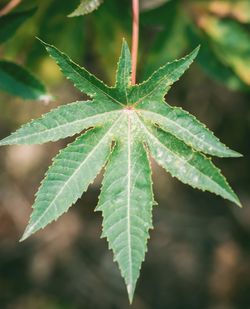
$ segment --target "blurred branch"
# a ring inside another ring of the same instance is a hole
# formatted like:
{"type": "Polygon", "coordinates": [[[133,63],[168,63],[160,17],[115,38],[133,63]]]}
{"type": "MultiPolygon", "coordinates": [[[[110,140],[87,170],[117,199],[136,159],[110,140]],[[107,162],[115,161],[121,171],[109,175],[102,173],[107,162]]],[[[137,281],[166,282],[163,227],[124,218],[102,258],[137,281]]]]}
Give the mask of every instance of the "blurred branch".
{"type": "Polygon", "coordinates": [[[21,0],[11,0],[7,5],[0,10],[0,16],[6,15],[7,14],[13,10],[14,8],[20,4],[21,0]]]}

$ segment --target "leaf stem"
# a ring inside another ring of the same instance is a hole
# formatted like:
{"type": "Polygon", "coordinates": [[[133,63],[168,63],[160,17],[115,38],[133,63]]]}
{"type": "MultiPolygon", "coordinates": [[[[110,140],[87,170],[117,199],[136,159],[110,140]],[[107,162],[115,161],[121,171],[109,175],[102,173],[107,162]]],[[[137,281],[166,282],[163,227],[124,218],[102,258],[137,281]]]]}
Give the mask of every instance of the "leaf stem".
{"type": "Polygon", "coordinates": [[[20,4],[21,0],[11,0],[9,3],[0,10],[0,16],[6,15],[7,14],[13,10],[14,8],[20,4]]]}
{"type": "Polygon", "coordinates": [[[132,79],[131,81],[133,85],[136,84],[136,75],[137,61],[138,55],[139,35],[139,0],[132,0],[132,15],[133,21],[132,40],[132,79]]]}

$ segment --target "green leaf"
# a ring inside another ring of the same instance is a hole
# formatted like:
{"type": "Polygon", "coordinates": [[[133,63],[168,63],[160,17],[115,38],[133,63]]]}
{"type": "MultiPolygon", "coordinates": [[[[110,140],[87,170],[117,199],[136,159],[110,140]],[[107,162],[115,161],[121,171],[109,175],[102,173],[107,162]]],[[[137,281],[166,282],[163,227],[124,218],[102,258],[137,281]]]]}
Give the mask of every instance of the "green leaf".
{"type": "Polygon", "coordinates": [[[149,77],[148,80],[132,88],[129,97],[129,101],[137,104],[143,100],[145,100],[148,96],[157,91],[160,86],[164,85],[162,97],[167,93],[167,89],[175,83],[184,73],[190,66],[197,55],[200,47],[198,47],[188,55],[180,60],[168,63],[160,68],[149,77]]]}
{"type": "Polygon", "coordinates": [[[147,241],[152,223],[152,208],[154,201],[152,190],[151,171],[148,155],[149,151],[154,159],[169,172],[183,182],[199,189],[212,192],[239,205],[239,200],[220,172],[202,152],[223,157],[238,156],[239,154],[228,149],[214,135],[192,116],[179,108],[173,108],[163,101],[164,96],[170,87],[188,68],[197,54],[198,48],[181,60],[165,65],[157,71],[144,83],[137,85],[131,85],[131,63],[129,49],[124,41],[118,66],[115,87],[108,87],[85,69],[78,66],[65,55],[51,45],[45,44],[46,48],[59,65],[66,76],[80,89],[92,97],[92,101],[74,103],[57,108],[39,119],[33,121],[2,141],[1,144],[27,143],[31,144],[52,141],[81,132],[82,130],[90,129],[58,154],[54,160],[38,192],[29,224],[21,240],[23,240],[56,219],[70,208],[87,188],[104,165],[106,166],[98,207],[103,216],[103,235],[108,241],[125,281],[131,303],[147,247],[147,241]]]}
{"type": "Polygon", "coordinates": [[[74,11],[67,17],[74,17],[88,14],[92,12],[98,8],[101,4],[104,1],[100,0],[81,0],[81,2],[80,4],[75,11],[74,11]]]}
{"type": "Polygon", "coordinates": [[[211,45],[212,49],[217,56],[220,61],[225,65],[230,67],[246,85],[250,86],[250,36],[248,32],[238,23],[232,20],[219,19],[215,17],[209,16],[204,16],[202,20],[202,28],[209,37],[211,41],[211,45]]]}
{"type": "Polygon", "coordinates": [[[103,215],[103,237],[107,237],[110,249],[114,251],[114,260],[118,262],[119,267],[126,283],[130,301],[132,301],[136,283],[139,276],[140,268],[145,255],[147,239],[149,238],[148,230],[152,227],[152,209],[153,201],[152,184],[149,164],[146,152],[140,141],[136,138],[137,128],[131,122],[129,116],[125,124],[121,126],[121,136],[110,159],[109,165],[106,170],[100,197],[99,204],[97,209],[102,211],[103,215]]]}
{"type": "Polygon", "coordinates": [[[0,145],[23,144],[40,144],[52,141],[56,141],[63,138],[74,135],[92,126],[102,125],[103,124],[114,121],[117,117],[118,113],[117,105],[109,101],[105,102],[80,101],[65,105],[64,105],[53,110],[43,116],[39,119],[33,121],[21,127],[20,129],[13,133],[8,137],[0,141],[0,145]]]}
{"type": "Polygon", "coordinates": [[[13,95],[19,96],[24,99],[38,100],[47,101],[51,99],[51,95],[47,94],[45,86],[34,76],[28,71],[24,68],[12,62],[6,61],[0,61],[0,90],[5,91],[13,95]]]}
{"type": "Polygon", "coordinates": [[[189,145],[195,149],[204,153],[220,157],[240,157],[240,154],[230,149],[220,142],[218,138],[192,115],[178,107],[172,107],[164,102],[158,102],[154,101],[149,97],[147,101],[141,102],[138,106],[139,111],[142,116],[146,120],[158,125],[160,127],[167,132],[169,132],[189,145]]]}
{"type": "Polygon", "coordinates": [[[48,171],[46,176],[37,194],[37,198],[33,207],[34,209],[29,223],[21,240],[22,241],[38,230],[45,227],[49,223],[56,219],[68,210],[68,208],[80,198],[83,192],[86,191],[89,185],[94,179],[105,163],[109,155],[111,143],[109,133],[112,128],[108,127],[106,128],[99,128],[91,130],[79,138],[59,153],[54,160],[53,164],[48,171]]]}
{"type": "Polygon", "coordinates": [[[130,52],[127,44],[124,40],[122,47],[121,55],[118,63],[118,67],[116,77],[116,83],[115,88],[119,94],[118,95],[120,100],[121,100],[127,104],[128,104],[128,91],[129,87],[131,84],[131,74],[132,68],[130,52]]]}
{"type": "Polygon", "coordinates": [[[5,42],[14,35],[17,29],[29,18],[36,12],[36,9],[32,9],[23,12],[11,13],[7,15],[0,17],[0,44],[1,44],[5,42]]]}
{"type": "Polygon", "coordinates": [[[189,27],[188,32],[189,40],[194,47],[199,43],[203,46],[202,47],[197,58],[197,61],[205,72],[212,78],[217,81],[225,85],[229,88],[233,90],[247,90],[248,88],[246,84],[236,75],[230,67],[224,65],[217,57],[210,45],[211,43],[209,39],[203,37],[201,31],[197,31],[194,27],[189,27]]]}
{"type": "Polygon", "coordinates": [[[185,145],[171,134],[163,131],[148,127],[142,124],[143,129],[146,136],[148,147],[149,145],[150,152],[155,160],[169,172],[174,177],[176,177],[184,183],[191,185],[192,187],[200,189],[204,191],[209,191],[233,202],[240,206],[241,205],[237,197],[217,168],[213,165],[211,161],[201,154],[192,150],[192,148],[185,145]]]}
{"type": "Polygon", "coordinates": [[[41,41],[45,45],[46,49],[50,55],[56,62],[59,66],[66,77],[74,83],[74,86],[91,97],[96,97],[98,96],[102,98],[106,97],[117,102],[116,98],[113,94],[113,89],[106,85],[96,77],[88,72],[86,69],[79,66],[72,61],[68,56],[61,52],[53,46],[41,41]]]}

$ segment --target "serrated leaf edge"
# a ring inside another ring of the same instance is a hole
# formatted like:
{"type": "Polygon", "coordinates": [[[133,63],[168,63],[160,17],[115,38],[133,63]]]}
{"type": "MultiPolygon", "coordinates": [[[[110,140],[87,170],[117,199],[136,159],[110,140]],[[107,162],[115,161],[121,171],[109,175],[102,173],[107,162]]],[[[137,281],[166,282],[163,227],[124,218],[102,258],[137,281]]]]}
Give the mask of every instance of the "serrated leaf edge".
{"type": "MultiPolygon", "coordinates": [[[[225,182],[231,190],[232,198],[231,200],[228,198],[231,202],[233,202],[239,206],[239,207],[243,207],[242,206],[238,198],[228,183],[226,179],[221,172],[219,168],[215,167],[217,170],[221,175],[221,176],[225,182]]],[[[147,127],[147,125],[142,122],[138,116],[137,116],[142,128],[143,126],[148,135],[152,136],[154,140],[155,140],[159,143],[165,148],[167,147],[159,141],[158,138],[153,135],[147,127]]],[[[212,193],[218,196],[223,197],[215,192],[208,191],[210,190],[201,189],[182,180],[180,181],[196,189],[198,189],[204,192],[207,191],[212,193]]],[[[210,180],[217,186],[219,185],[215,182],[208,176],[200,171],[201,175],[202,174],[210,180]]],[[[210,160],[208,161],[212,162],[211,158],[208,158],[203,154],[199,152],[197,152],[207,160],[210,160]]],[[[167,149],[167,150],[175,155],[177,155],[175,153],[168,148],[167,149]]],[[[177,178],[178,180],[178,177],[174,176],[169,172],[173,178],[177,178]]],[[[164,169],[165,170],[166,170],[165,167],[161,165],[164,169]]],[[[191,168],[195,168],[191,165],[190,164],[191,168]]],[[[184,161],[181,157],[180,160],[184,161]]],[[[189,164],[186,160],[185,163],[189,164]]],[[[228,194],[228,193],[226,190],[225,192],[228,194]]],[[[161,163],[156,162],[159,164],[161,163]]]]}
{"type": "MultiPolygon", "coordinates": [[[[45,212],[44,212],[42,216],[39,217],[39,220],[38,220],[30,226],[31,220],[29,223],[20,241],[21,242],[28,238],[29,236],[33,234],[32,230],[34,230],[34,228],[41,220],[50,208],[52,206],[48,207],[47,207],[45,212]]],[[[57,157],[66,147],[59,151],[58,155],[56,156],[52,159],[52,163],[51,165],[45,174],[45,176],[41,183],[41,184],[38,191],[36,192],[35,197],[37,197],[39,193],[40,189],[47,177],[50,171],[50,170],[53,166],[54,162],[55,162],[57,157]]],[[[120,116],[108,130],[105,134],[103,138],[106,138],[110,133],[119,120],[120,120],[121,116],[120,116]]],[[[92,154],[94,151],[94,149],[96,149],[99,145],[101,141],[101,139],[98,144],[97,144],[91,152],[92,154]]],[[[54,196],[54,198],[52,202],[50,202],[50,205],[52,205],[54,201],[59,194],[58,192],[55,198],[54,196]]],[[[75,140],[77,140],[83,136],[81,135],[75,140]]],[[[110,141],[110,145],[112,141],[112,139],[111,138],[110,141]]],[[[35,203],[32,207],[33,210],[34,208],[35,203]]],[[[83,162],[82,161],[80,166],[81,167],[83,162]]],[[[70,179],[73,177],[71,176],[68,178],[70,179]]],[[[86,192],[87,188],[86,190],[82,192],[82,193],[86,192]]],[[[53,222],[57,220],[58,219],[51,221],[53,222]]],[[[88,132],[86,132],[82,135],[84,135],[88,132]]],[[[63,189],[61,189],[60,192],[61,193],[63,189]]],[[[68,208],[65,212],[63,213],[67,212],[68,208]]],[[[79,170],[79,167],[76,169],[79,170]]],[[[89,153],[88,155],[87,157],[89,157],[89,153]]],[[[86,157],[85,159],[84,161],[86,161],[86,157]]],[[[72,205],[69,206],[69,207],[70,208],[72,205]]],[[[67,144],[70,145],[71,143],[67,144]]],[[[66,185],[62,186],[65,187],[66,185]]]]}
{"type": "MultiPolygon", "coordinates": [[[[216,151],[210,150],[211,147],[215,148],[215,146],[212,146],[204,140],[200,140],[199,136],[195,135],[184,127],[179,125],[178,122],[176,122],[162,115],[151,110],[137,109],[137,111],[141,114],[145,115],[150,114],[154,114],[158,117],[161,117],[172,123],[173,123],[184,131],[186,131],[195,139],[199,142],[208,146],[209,151],[204,151],[203,149],[196,147],[189,142],[187,142],[180,138],[180,137],[169,131],[161,125],[161,123],[153,120],[149,117],[146,116],[144,117],[154,125],[156,124],[164,131],[170,133],[174,135],[179,139],[183,141],[189,146],[195,150],[203,153],[206,154],[223,158],[236,157],[242,157],[242,154],[239,153],[231,149],[221,142],[207,126],[199,121],[195,116],[191,114],[187,111],[179,107],[174,107],[170,106],[171,109],[176,110],[180,110],[187,114],[190,118],[198,123],[203,129],[211,134],[215,140],[221,144],[225,150],[218,150],[214,149],[216,151]],[[221,153],[224,152],[224,155],[221,153]]],[[[161,103],[165,104],[165,101],[161,103]]],[[[144,119],[143,115],[141,115],[142,117],[144,119]]]]}

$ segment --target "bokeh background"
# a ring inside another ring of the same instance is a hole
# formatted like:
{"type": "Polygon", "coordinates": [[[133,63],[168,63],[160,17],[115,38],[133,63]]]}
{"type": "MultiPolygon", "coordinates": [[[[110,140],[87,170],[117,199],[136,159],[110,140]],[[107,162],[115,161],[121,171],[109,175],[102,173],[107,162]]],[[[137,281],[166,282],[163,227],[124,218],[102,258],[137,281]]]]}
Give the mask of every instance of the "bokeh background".
{"type": "MultiPolygon", "coordinates": [[[[141,24],[138,78],[140,82],[161,64],[182,56],[198,44],[202,45],[200,55],[189,71],[172,88],[166,98],[169,104],[180,106],[192,113],[209,127],[225,143],[233,149],[244,154],[243,158],[213,160],[222,170],[244,205],[242,209],[212,194],[200,192],[178,182],[152,162],[155,198],[159,205],[154,208],[153,216],[155,229],[151,231],[146,260],[143,265],[132,308],[139,309],[197,309],[250,309],[250,103],[250,2],[246,0],[224,1],[142,0],[141,24]]],[[[53,156],[72,139],[42,145],[1,147],[0,152],[0,308],[7,309],[104,309],[129,308],[125,287],[117,266],[113,261],[105,239],[101,239],[101,214],[93,211],[97,202],[102,175],[98,176],[95,182],[71,210],[55,222],[23,243],[18,242],[28,221],[35,193],[53,156]]],[[[0,92],[0,138],[5,137],[21,125],[59,105],[86,98],[62,76],[54,62],[49,58],[35,36],[55,45],[109,84],[113,83],[115,69],[123,36],[130,42],[131,32],[131,18],[130,1],[105,0],[97,11],[84,17],[68,18],[68,14],[80,3],[76,0],[23,0],[16,10],[25,10],[35,6],[37,9],[32,16],[23,23],[12,38],[0,46],[0,59],[7,59],[23,65],[43,80],[55,100],[49,103],[36,100],[25,100],[4,92],[0,92]]],[[[5,6],[8,1],[0,1],[0,8],[5,6]]]]}

